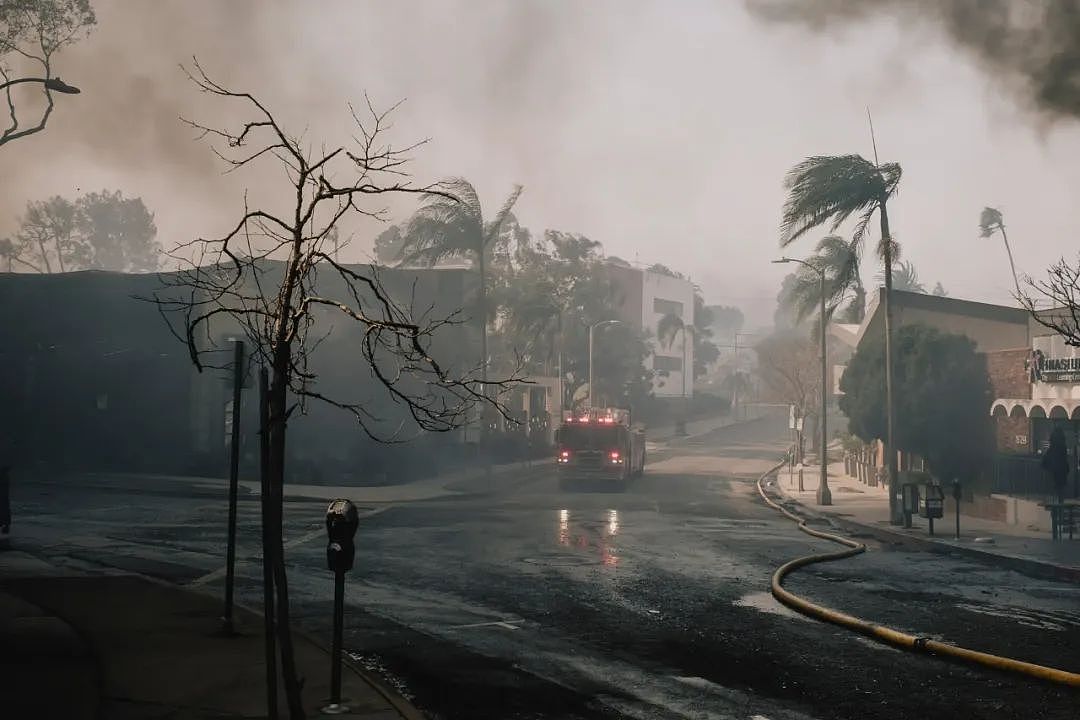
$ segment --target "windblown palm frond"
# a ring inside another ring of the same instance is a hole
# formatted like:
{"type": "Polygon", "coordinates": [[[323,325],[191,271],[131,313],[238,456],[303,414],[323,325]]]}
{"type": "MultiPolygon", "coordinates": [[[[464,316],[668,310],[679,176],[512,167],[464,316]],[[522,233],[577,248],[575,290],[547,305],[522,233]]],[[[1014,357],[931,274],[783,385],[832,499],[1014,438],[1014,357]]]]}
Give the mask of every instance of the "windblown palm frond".
{"type": "Polygon", "coordinates": [[[511,193],[500,208],[496,215],[486,226],[483,241],[483,246],[485,250],[490,247],[501,231],[503,224],[511,213],[513,207],[523,191],[523,186],[519,184],[514,186],[511,193]]]}
{"type": "Polygon", "coordinates": [[[831,230],[835,230],[852,215],[858,214],[858,221],[852,239],[861,244],[872,215],[881,204],[896,193],[901,175],[900,165],[893,163],[877,166],[858,155],[840,156],[816,156],[808,158],[794,167],[785,178],[784,188],[789,192],[782,212],[781,246],[786,246],[813,229],[827,223],[831,223],[831,230]]]}
{"type": "Polygon", "coordinates": [[[1003,218],[1002,214],[998,209],[985,206],[981,213],[979,224],[982,238],[989,238],[994,232],[1003,227],[1003,218]]]}
{"type": "Polygon", "coordinates": [[[681,331],[686,332],[688,328],[680,317],[670,313],[663,316],[658,323],[657,328],[657,338],[665,349],[669,349],[673,344],[676,337],[681,331]]]}
{"type": "MultiPolygon", "coordinates": [[[[844,312],[845,317],[856,316],[860,322],[865,294],[860,273],[859,245],[854,241],[846,241],[841,236],[829,235],[818,242],[815,255],[808,259],[809,263],[825,269],[826,319],[830,319],[844,303],[848,303],[844,312]]],[[[805,267],[800,267],[787,300],[799,323],[819,310],[821,292],[819,274],[805,267]]]]}
{"type": "Polygon", "coordinates": [[[475,260],[483,248],[484,238],[481,206],[474,187],[464,178],[452,178],[439,184],[438,192],[426,193],[420,197],[422,204],[407,224],[404,233],[405,237],[401,252],[402,260],[407,263],[433,264],[450,257],[466,257],[475,260]]]}
{"type": "MultiPolygon", "coordinates": [[[[892,286],[894,290],[926,294],[926,289],[919,279],[918,273],[913,263],[906,261],[902,261],[894,267],[892,273],[892,286]]],[[[884,283],[884,274],[880,273],[876,276],[879,282],[884,283]]]]}

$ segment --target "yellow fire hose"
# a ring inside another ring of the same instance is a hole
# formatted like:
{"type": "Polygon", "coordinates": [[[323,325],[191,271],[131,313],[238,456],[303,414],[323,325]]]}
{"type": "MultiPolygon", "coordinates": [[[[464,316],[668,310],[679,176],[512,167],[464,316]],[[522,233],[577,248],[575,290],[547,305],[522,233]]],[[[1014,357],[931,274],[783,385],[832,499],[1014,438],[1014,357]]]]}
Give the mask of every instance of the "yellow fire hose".
{"type": "Polygon", "coordinates": [[[880,626],[811,602],[792,593],[782,587],[783,578],[797,569],[808,565],[848,558],[866,551],[866,545],[847,538],[808,527],[805,519],[794,514],[771,499],[764,489],[764,481],[782,467],[783,462],[760,477],[757,484],[759,493],[767,504],[798,524],[800,530],[812,536],[845,545],[848,549],[835,552],[804,556],[785,563],[774,572],[771,582],[771,592],[778,601],[803,614],[844,627],[876,640],[901,648],[941,656],[1073,687],[1080,687],[1080,674],[969,649],[922,637],[917,637],[886,627],[880,626]]]}

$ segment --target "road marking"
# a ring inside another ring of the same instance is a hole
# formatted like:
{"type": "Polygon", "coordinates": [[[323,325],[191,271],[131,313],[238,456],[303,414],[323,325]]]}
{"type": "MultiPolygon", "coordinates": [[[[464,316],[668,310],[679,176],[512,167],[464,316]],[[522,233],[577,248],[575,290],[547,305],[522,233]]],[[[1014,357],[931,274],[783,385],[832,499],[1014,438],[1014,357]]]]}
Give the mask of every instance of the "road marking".
{"type": "MultiPolygon", "coordinates": [[[[307,543],[316,538],[321,536],[325,536],[326,530],[320,527],[292,540],[288,541],[284,543],[284,549],[288,550],[307,543]]],[[[226,576],[226,566],[221,567],[195,579],[188,583],[188,587],[200,586],[226,576]]],[[[359,514],[359,519],[363,519],[371,517],[390,509],[394,505],[388,505],[376,508],[364,513],[359,514]]]]}
{"type": "Polygon", "coordinates": [[[520,625],[525,621],[522,619],[515,619],[511,620],[506,620],[451,626],[448,629],[473,629],[487,627],[500,627],[509,630],[520,630],[520,625]]]}

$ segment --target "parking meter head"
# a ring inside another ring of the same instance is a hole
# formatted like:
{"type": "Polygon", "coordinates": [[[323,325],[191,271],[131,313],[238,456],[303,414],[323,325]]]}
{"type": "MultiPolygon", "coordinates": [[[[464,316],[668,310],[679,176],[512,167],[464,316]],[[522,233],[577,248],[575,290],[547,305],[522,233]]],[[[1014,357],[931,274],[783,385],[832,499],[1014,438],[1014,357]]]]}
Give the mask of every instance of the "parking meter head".
{"type": "Polygon", "coordinates": [[[326,512],[326,525],[329,538],[331,542],[347,542],[351,544],[358,528],[359,520],[358,513],[354,504],[345,499],[335,499],[329,505],[326,512]]]}
{"type": "Polygon", "coordinates": [[[336,573],[343,573],[352,569],[355,556],[354,537],[358,527],[359,518],[356,508],[350,501],[343,499],[337,499],[330,503],[326,512],[326,524],[328,536],[327,555],[327,563],[328,569],[336,573]]]}
{"type": "Polygon", "coordinates": [[[955,500],[961,500],[961,484],[959,480],[954,478],[952,482],[952,495],[955,500]]]}

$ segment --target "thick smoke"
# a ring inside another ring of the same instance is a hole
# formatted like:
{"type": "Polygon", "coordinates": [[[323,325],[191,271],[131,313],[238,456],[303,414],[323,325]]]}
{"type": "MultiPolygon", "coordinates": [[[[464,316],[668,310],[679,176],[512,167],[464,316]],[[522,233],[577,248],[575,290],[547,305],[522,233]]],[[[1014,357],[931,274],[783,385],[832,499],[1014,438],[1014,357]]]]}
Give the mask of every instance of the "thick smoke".
{"type": "Polygon", "coordinates": [[[848,25],[879,16],[892,16],[912,27],[917,24],[941,29],[954,43],[969,54],[993,80],[1013,91],[1023,104],[1053,120],[1080,118],[1080,0],[812,0],[747,0],[747,5],[755,16],[769,21],[802,24],[822,33],[840,25],[848,25]]]}

